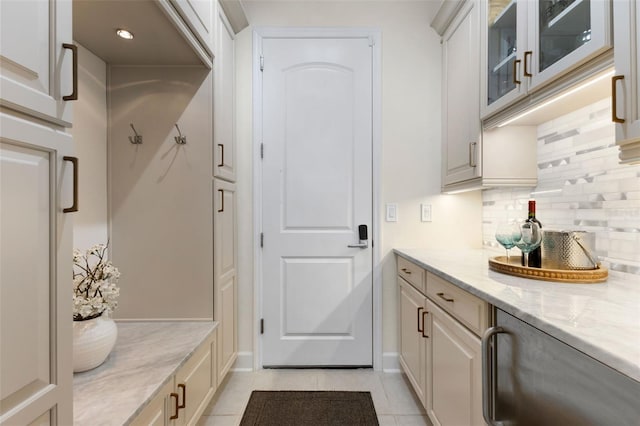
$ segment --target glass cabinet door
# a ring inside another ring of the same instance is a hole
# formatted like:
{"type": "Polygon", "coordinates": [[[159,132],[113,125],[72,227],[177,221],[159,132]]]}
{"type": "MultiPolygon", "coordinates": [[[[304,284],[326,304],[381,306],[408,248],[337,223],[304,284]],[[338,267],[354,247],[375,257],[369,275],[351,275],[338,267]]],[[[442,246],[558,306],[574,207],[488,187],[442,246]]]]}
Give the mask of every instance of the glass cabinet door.
{"type": "Polygon", "coordinates": [[[591,40],[591,29],[590,0],[541,0],[538,4],[539,34],[538,57],[538,72],[542,72],[550,66],[591,40]]]}
{"type": "Polygon", "coordinates": [[[527,75],[531,74],[529,89],[551,80],[611,47],[611,16],[609,0],[539,0],[529,2],[530,25],[536,25],[529,32],[528,52],[525,53],[523,66],[527,75]]]}
{"type": "Polygon", "coordinates": [[[487,38],[487,91],[486,105],[492,104],[516,88],[519,79],[516,75],[516,67],[520,62],[516,63],[517,49],[517,2],[513,0],[488,0],[487,22],[485,23],[488,27],[487,38]]]}
{"type": "Polygon", "coordinates": [[[482,74],[481,99],[481,115],[483,119],[493,114],[526,94],[528,89],[524,76],[523,55],[527,46],[527,0],[481,0],[481,33],[482,40],[481,67],[482,74]]]}

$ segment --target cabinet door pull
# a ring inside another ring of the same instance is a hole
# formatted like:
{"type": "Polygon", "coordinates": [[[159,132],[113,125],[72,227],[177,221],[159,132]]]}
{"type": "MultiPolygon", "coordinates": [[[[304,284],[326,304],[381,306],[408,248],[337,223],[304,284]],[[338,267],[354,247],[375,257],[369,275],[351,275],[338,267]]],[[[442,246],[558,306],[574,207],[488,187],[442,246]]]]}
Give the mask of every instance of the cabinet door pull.
{"type": "Polygon", "coordinates": [[[521,60],[517,59],[516,59],[513,64],[513,83],[518,85],[521,84],[521,80],[517,79],[517,70],[518,66],[521,62],[521,60]]]}
{"type": "Polygon", "coordinates": [[[429,338],[430,337],[426,334],[425,334],[427,327],[426,328],[425,316],[429,314],[429,312],[428,311],[424,311],[422,314],[422,320],[423,326],[422,333],[422,337],[427,338],[429,338]]]}
{"type": "Polygon", "coordinates": [[[178,384],[177,387],[182,390],[182,404],[177,405],[178,409],[184,409],[186,406],[186,384],[178,384]]]}
{"type": "Polygon", "coordinates": [[[218,189],[218,191],[221,195],[221,205],[220,209],[217,210],[218,213],[224,212],[224,190],[222,189],[218,189]]]}
{"type": "Polygon", "coordinates": [[[67,43],[63,43],[63,48],[71,50],[73,55],[72,69],[73,85],[72,93],[69,95],[63,96],[63,101],[78,100],[78,54],[76,45],[67,43]]]}
{"type": "Polygon", "coordinates": [[[169,417],[170,420],[178,419],[179,415],[179,410],[178,397],[179,397],[177,393],[170,393],[170,397],[175,399],[174,410],[175,410],[175,414],[169,417]]]}
{"type": "Polygon", "coordinates": [[[219,163],[217,166],[219,167],[223,167],[224,165],[224,144],[218,144],[218,147],[220,147],[220,152],[221,150],[219,163]]]}
{"type": "Polygon", "coordinates": [[[408,270],[405,268],[400,269],[406,274],[410,275],[411,273],[412,272],[408,270]]]}
{"type": "Polygon", "coordinates": [[[446,297],[444,293],[442,292],[438,293],[437,292],[437,296],[439,296],[439,297],[447,302],[454,302],[454,300],[455,299],[446,297]]]}
{"type": "Polygon", "coordinates": [[[617,114],[617,87],[616,83],[620,80],[624,80],[624,75],[612,76],[612,121],[615,123],[625,123],[625,118],[619,118],[617,114]]]}
{"type": "MultiPolygon", "coordinates": [[[[419,333],[423,333],[423,328],[422,330],[420,326],[421,324],[421,312],[424,308],[422,307],[418,307],[417,310],[417,329],[419,333]]],[[[424,328],[424,323],[423,326],[424,328]]]]}
{"type": "Polygon", "coordinates": [[[468,163],[470,167],[476,167],[477,165],[475,161],[475,147],[477,144],[477,142],[470,142],[469,145],[469,159],[468,163]]]}
{"type": "Polygon", "coordinates": [[[530,67],[530,66],[528,58],[532,57],[533,52],[531,51],[525,51],[524,56],[524,64],[523,75],[526,77],[531,77],[534,75],[529,71],[530,67]]]}
{"type": "Polygon", "coordinates": [[[63,156],[63,161],[68,161],[72,163],[73,167],[73,203],[71,207],[65,208],[63,209],[63,213],[78,212],[78,183],[79,185],[78,178],[78,158],[70,156],[63,156]]]}

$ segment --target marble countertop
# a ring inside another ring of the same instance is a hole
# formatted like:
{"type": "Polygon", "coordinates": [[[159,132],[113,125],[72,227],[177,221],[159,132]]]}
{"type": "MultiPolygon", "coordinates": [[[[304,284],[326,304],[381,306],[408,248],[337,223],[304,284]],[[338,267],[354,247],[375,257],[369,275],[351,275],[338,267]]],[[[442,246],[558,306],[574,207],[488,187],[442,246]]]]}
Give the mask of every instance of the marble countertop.
{"type": "Polygon", "coordinates": [[[447,251],[420,249],[394,249],[395,253],[421,266],[425,269],[455,284],[459,287],[483,299],[607,365],[640,382],[640,277],[630,274],[619,273],[610,271],[607,282],[598,284],[567,284],[526,279],[491,271],[488,267],[488,258],[498,254],[481,250],[447,251]]]}
{"type": "Polygon", "coordinates": [[[200,344],[205,341],[218,325],[214,322],[144,322],[117,322],[118,336],[115,347],[103,365],[93,370],[74,374],[73,385],[73,395],[74,425],[120,425],[129,424],[156,395],[161,388],[170,378],[189,358],[200,344]]]}

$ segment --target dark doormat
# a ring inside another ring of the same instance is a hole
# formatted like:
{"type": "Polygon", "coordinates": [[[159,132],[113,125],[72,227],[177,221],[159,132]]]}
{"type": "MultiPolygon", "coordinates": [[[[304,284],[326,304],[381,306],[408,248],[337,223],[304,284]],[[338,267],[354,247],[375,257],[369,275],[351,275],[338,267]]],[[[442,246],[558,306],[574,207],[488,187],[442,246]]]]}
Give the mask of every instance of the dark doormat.
{"type": "Polygon", "coordinates": [[[324,391],[253,391],[239,426],[335,426],[339,425],[358,426],[375,426],[379,425],[370,392],[324,391]]]}

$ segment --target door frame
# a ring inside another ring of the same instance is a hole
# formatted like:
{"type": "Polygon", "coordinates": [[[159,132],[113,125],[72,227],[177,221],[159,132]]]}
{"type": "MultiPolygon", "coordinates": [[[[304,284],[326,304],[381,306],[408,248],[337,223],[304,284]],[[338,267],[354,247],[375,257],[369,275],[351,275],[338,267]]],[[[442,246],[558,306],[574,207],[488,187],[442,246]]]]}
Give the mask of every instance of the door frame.
{"type": "Polygon", "coordinates": [[[254,370],[262,370],[262,343],[260,331],[260,320],[262,316],[262,296],[263,292],[262,269],[263,260],[260,237],[262,230],[262,167],[261,148],[263,127],[262,122],[262,73],[260,66],[263,40],[271,38],[355,38],[368,39],[372,48],[372,229],[371,236],[373,256],[372,273],[373,278],[372,297],[372,340],[373,370],[382,371],[382,277],[380,224],[380,181],[382,142],[381,73],[381,30],[374,28],[347,27],[343,28],[291,27],[256,27],[253,31],[252,73],[253,85],[253,126],[252,130],[253,148],[253,213],[254,235],[253,247],[254,251],[254,327],[253,346],[254,350],[253,363],[254,370]]]}

